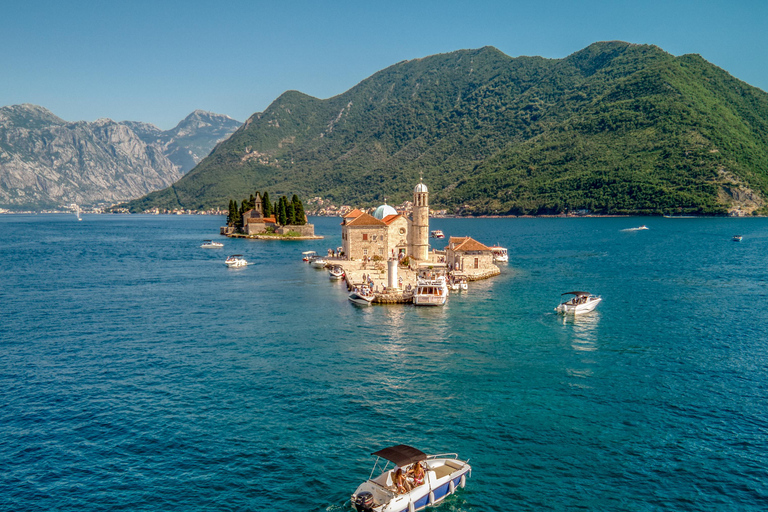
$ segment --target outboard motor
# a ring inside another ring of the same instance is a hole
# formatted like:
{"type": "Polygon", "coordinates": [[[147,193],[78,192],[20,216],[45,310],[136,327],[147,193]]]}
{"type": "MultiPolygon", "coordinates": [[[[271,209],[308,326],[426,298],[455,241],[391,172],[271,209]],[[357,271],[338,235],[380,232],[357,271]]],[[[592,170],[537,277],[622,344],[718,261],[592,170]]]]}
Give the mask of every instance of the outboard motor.
{"type": "Polygon", "coordinates": [[[365,491],[360,493],[359,493],[355,499],[354,504],[357,512],[373,512],[374,500],[373,494],[369,492],[365,491]]]}

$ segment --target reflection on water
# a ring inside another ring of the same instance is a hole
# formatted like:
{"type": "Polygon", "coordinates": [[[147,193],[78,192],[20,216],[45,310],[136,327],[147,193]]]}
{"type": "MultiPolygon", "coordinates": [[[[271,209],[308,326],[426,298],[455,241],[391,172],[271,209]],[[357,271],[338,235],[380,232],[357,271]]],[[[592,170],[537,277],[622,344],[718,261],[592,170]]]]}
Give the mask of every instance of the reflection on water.
{"type": "Polygon", "coordinates": [[[596,311],[581,315],[563,315],[562,322],[564,326],[569,327],[572,335],[571,345],[574,350],[588,352],[596,351],[598,349],[597,342],[597,329],[599,324],[600,314],[596,311]]]}

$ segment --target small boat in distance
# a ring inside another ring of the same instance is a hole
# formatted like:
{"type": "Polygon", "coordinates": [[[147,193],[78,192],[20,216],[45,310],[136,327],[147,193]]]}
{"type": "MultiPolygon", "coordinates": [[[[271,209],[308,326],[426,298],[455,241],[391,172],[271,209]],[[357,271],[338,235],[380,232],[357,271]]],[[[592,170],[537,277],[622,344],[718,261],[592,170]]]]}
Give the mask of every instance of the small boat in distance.
{"type": "Polygon", "coordinates": [[[238,268],[247,266],[248,262],[244,259],[243,255],[236,254],[230,256],[226,259],[225,264],[230,268],[238,268]]]}
{"type": "Polygon", "coordinates": [[[563,293],[562,296],[573,295],[574,297],[559,304],[555,309],[556,312],[562,314],[580,314],[593,311],[597,305],[602,301],[601,297],[593,295],[587,292],[579,291],[574,291],[563,293]]]}
{"type": "Polygon", "coordinates": [[[742,241],[742,238],[744,238],[740,235],[734,235],[732,239],[733,241],[738,242],[742,241]]]}
{"type": "Polygon", "coordinates": [[[441,230],[432,230],[430,234],[431,238],[441,239],[445,238],[445,236],[441,230]]]}
{"type": "Polygon", "coordinates": [[[643,225],[642,226],[634,228],[629,228],[621,230],[622,231],[627,232],[634,231],[647,230],[649,229],[647,226],[643,225]]]}
{"type": "Polygon", "coordinates": [[[308,263],[310,262],[317,257],[317,255],[316,251],[305,251],[303,252],[302,253],[302,259],[303,261],[308,263]]]}
{"type": "Polygon", "coordinates": [[[348,299],[352,302],[359,305],[370,305],[375,297],[373,292],[368,285],[361,285],[363,286],[356,287],[349,293],[348,299]]]}
{"type": "Polygon", "coordinates": [[[467,461],[460,460],[457,453],[429,455],[415,448],[405,445],[396,445],[373,453],[377,458],[368,480],[358,486],[351,498],[351,504],[359,512],[385,512],[418,511],[430,506],[438,505],[444,498],[465,487],[467,478],[471,475],[471,467],[467,461]],[[381,459],[386,461],[382,466],[378,466],[381,459]]]}
{"type": "Polygon", "coordinates": [[[493,262],[508,262],[508,252],[506,248],[497,245],[490,247],[493,255],[493,262]]]}
{"type": "Polygon", "coordinates": [[[335,265],[329,269],[329,275],[331,279],[341,279],[345,277],[345,273],[344,268],[338,265],[335,265]]]}
{"type": "Polygon", "coordinates": [[[221,248],[225,245],[224,244],[220,242],[215,242],[211,240],[204,240],[200,247],[203,248],[221,248]]]}

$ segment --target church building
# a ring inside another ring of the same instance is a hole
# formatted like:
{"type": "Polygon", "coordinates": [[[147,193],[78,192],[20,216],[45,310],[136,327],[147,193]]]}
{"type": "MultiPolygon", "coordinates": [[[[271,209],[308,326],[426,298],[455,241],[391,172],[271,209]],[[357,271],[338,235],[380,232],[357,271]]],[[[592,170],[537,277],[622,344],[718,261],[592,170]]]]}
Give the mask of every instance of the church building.
{"type": "Polygon", "coordinates": [[[390,258],[402,259],[407,256],[419,261],[427,261],[429,254],[429,219],[428,188],[421,182],[414,188],[413,211],[413,220],[401,215],[392,207],[386,204],[379,206],[372,215],[354,209],[342,218],[342,249],[346,258],[354,260],[369,259],[379,259],[386,260],[390,258]]]}

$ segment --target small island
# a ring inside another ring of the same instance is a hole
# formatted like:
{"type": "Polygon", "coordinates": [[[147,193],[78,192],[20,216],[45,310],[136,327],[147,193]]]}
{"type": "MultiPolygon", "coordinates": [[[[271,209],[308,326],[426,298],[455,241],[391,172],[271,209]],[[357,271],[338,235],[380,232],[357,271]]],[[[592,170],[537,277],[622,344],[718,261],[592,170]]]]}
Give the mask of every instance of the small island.
{"type": "Polygon", "coordinates": [[[258,191],[249,198],[243,200],[239,207],[236,200],[230,200],[226,226],[221,227],[219,234],[234,238],[241,238],[279,240],[316,240],[324,237],[314,235],[314,225],[308,222],[302,202],[295,193],[290,201],[284,194],[272,205],[267,190],[261,195],[258,191]]]}

